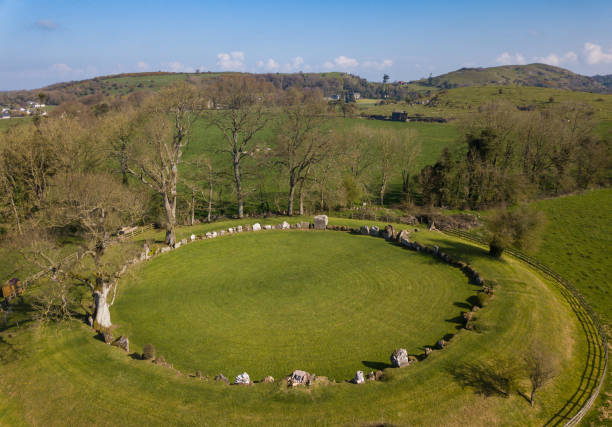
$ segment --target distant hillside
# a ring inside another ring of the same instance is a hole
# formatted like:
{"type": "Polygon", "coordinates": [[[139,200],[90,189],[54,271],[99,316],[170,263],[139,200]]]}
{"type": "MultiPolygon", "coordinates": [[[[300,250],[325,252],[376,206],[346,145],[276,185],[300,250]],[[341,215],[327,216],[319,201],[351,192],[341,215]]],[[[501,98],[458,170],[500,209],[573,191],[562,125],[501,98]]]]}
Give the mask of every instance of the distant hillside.
{"type": "Polygon", "coordinates": [[[590,77],[577,74],[565,69],[549,65],[536,63],[527,65],[513,65],[484,68],[464,68],[438,76],[411,82],[419,85],[446,89],[458,87],[477,86],[499,86],[512,85],[541,87],[601,93],[612,93],[612,75],[590,77]]]}
{"type": "MultiPolygon", "coordinates": [[[[255,74],[280,88],[296,87],[303,88],[319,88],[326,97],[335,94],[348,97],[357,91],[363,98],[402,101],[412,101],[433,97],[439,90],[463,87],[508,86],[528,86],[601,93],[612,93],[612,75],[588,77],[577,74],[562,68],[541,64],[506,66],[486,68],[465,68],[438,76],[407,83],[395,82],[384,85],[379,82],[372,82],[353,74],[339,72],[286,74],[280,73],[255,74]]],[[[102,76],[86,80],[58,83],[39,89],[24,91],[14,91],[0,92],[0,106],[9,105],[23,105],[28,101],[37,100],[39,94],[44,93],[48,98],[47,103],[53,105],[69,101],[77,101],[92,105],[114,97],[136,96],[154,91],[176,82],[185,80],[195,82],[235,73],[218,73],[214,72],[192,73],[148,72],[102,76]]]]}

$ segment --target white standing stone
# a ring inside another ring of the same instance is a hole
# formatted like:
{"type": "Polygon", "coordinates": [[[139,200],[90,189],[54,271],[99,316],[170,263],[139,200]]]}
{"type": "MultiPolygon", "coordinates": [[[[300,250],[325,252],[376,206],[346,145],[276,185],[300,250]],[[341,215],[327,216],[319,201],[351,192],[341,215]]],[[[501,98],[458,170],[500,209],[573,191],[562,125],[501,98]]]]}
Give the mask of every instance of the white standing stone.
{"type": "Polygon", "coordinates": [[[325,230],[328,224],[328,216],[326,215],[318,215],[314,217],[314,228],[318,230],[325,230]]]}
{"type": "Polygon", "coordinates": [[[364,375],[363,371],[357,371],[355,376],[352,381],[353,383],[358,384],[363,384],[365,381],[364,375]]]}
{"type": "Polygon", "coordinates": [[[260,224],[259,223],[255,223],[253,226],[253,231],[258,231],[262,229],[260,224]]]}
{"type": "Polygon", "coordinates": [[[236,227],[236,232],[240,233],[241,232],[243,231],[243,227],[240,225],[236,227]]]}
{"type": "Polygon", "coordinates": [[[250,378],[248,374],[249,373],[244,372],[243,373],[238,375],[235,379],[234,384],[242,384],[246,385],[250,384],[250,378]]]}
{"type": "Polygon", "coordinates": [[[272,226],[270,225],[265,225],[262,227],[266,230],[271,230],[272,228],[272,226]]]}
{"type": "Polygon", "coordinates": [[[391,354],[390,359],[392,366],[396,368],[401,368],[401,367],[409,365],[410,363],[406,349],[401,348],[396,350],[391,354]]]}
{"type": "Polygon", "coordinates": [[[197,235],[193,234],[190,236],[190,240],[192,241],[195,241],[196,240],[196,236],[197,235]]]}
{"type": "Polygon", "coordinates": [[[282,225],[282,229],[288,229],[290,228],[290,224],[286,221],[283,221],[282,225]]]}

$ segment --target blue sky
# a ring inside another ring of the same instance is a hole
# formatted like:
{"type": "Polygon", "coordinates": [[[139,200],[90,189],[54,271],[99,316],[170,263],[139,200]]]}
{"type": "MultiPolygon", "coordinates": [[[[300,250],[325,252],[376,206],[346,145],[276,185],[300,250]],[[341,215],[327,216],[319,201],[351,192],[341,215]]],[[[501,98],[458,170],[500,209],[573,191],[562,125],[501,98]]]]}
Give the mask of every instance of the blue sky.
{"type": "Polygon", "coordinates": [[[445,1],[396,1],[376,2],[354,1],[214,1],[61,1],[0,0],[0,90],[36,88],[55,82],[123,72],[152,71],[237,70],[253,72],[346,71],[379,81],[385,72],[394,80],[409,80],[443,73],[463,67],[544,62],[587,75],[612,74],[612,1],[445,1]]]}

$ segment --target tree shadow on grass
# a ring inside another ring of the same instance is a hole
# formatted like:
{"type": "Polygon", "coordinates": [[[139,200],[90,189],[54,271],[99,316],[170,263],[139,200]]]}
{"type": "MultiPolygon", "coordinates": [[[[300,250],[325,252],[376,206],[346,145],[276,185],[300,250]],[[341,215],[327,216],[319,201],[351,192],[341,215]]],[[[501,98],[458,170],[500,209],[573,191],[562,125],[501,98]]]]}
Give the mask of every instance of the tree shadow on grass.
{"type": "Polygon", "coordinates": [[[507,365],[502,365],[498,366],[491,363],[479,362],[470,362],[464,364],[451,366],[447,370],[454,378],[458,382],[464,387],[473,387],[476,394],[480,394],[486,397],[497,395],[497,396],[508,397],[515,381],[515,376],[513,370],[507,365]]]}
{"type": "Polygon", "coordinates": [[[383,370],[387,368],[391,368],[392,366],[391,364],[383,362],[369,361],[362,361],[362,364],[367,367],[371,369],[379,370],[383,370]]]}

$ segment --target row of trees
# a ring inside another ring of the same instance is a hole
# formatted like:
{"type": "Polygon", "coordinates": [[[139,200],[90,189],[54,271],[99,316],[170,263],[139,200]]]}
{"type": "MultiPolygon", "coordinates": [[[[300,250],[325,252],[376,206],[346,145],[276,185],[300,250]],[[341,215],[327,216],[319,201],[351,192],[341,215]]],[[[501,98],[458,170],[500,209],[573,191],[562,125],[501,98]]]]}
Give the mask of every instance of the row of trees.
{"type": "Polygon", "coordinates": [[[593,112],[584,105],[568,103],[543,111],[517,111],[511,104],[495,103],[482,106],[479,113],[472,116],[463,123],[463,148],[455,152],[446,151],[435,165],[424,168],[418,178],[426,204],[441,206],[478,209],[505,202],[514,203],[538,195],[554,195],[609,182],[610,154],[610,143],[596,136],[594,130],[593,112]]]}

